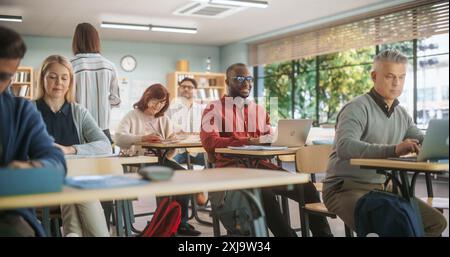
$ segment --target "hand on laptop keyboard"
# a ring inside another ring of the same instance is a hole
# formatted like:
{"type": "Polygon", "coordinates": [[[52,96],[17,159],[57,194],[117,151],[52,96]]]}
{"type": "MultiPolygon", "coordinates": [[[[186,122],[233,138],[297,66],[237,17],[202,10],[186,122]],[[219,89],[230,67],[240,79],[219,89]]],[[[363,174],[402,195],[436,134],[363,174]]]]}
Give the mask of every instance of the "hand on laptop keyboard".
{"type": "Polygon", "coordinates": [[[401,143],[396,145],[395,150],[395,152],[396,156],[400,156],[405,155],[412,153],[419,153],[420,149],[419,142],[417,139],[406,139],[401,143]]]}

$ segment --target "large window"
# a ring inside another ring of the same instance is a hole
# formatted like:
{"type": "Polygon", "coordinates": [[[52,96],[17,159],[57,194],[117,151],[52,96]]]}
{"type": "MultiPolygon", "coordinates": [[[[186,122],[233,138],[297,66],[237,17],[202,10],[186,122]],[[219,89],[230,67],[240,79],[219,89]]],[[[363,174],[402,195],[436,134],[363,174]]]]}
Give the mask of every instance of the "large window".
{"type": "Polygon", "coordinates": [[[426,128],[430,118],[449,118],[449,57],[448,34],[443,34],[424,39],[413,40],[364,48],[298,60],[284,62],[257,67],[258,85],[258,96],[273,97],[278,97],[278,118],[313,118],[316,125],[335,123],[337,114],[344,104],[357,96],[368,92],[373,85],[370,76],[373,58],[376,53],[388,48],[397,48],[407,56],[409,61],[403,94],[399,99],[401,104],[415,120],[419,127],[426,128]]]}

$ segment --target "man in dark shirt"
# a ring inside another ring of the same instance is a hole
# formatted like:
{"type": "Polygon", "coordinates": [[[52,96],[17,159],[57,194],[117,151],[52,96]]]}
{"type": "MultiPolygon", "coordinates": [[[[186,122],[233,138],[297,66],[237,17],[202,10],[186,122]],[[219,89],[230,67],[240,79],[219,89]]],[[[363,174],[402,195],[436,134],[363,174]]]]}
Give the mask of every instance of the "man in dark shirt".
{"type": "MultiPolygon", "coordinates": [[[[4,167],[22,169],[38,167],[45,167],[57,169],[66,170],[65,160],[62,152],[54,146],[52,138],[48,135],[41,117],[32,103],[23,98],[15,97],[7,90],[23,56],[26,51],[26,47],[22,39],[19,34],[9,29],[0,26],[0,168],[4,167]]],[[[36,220],[34,209],[15,209],[17,210],[0,211],[0,236],[46,236],[41,224],[36,220]]]]}

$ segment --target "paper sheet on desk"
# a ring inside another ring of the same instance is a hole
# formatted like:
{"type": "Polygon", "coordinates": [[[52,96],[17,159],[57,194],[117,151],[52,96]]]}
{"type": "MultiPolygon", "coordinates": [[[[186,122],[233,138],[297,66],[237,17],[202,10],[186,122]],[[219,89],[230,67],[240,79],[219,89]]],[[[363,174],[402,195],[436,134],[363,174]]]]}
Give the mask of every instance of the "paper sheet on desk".
{"type": "Polygon", "coordinates": [[[177,137],[173,139],[168,139],[161,141],[162,144],[166,144],[181,143],[199,143],[200,141],[200,140],[199,136],[195,135],[186,135],[180,136],[182,135],[177,135],[177,137]]]}
{"type": "Polygon", "coordinates": [[[110,188],[139,185],[147,184],[150,182],[145,180],[141,179],[122,176],[107,175],[105,176],[83,176],[69,177],[64,180],[66,185],[83,189],[109,188],[110,188]]]}
{"type": "Polygon", "coordinates": [[[97,158],[114,157],[119,157],[119,153],[115,153],[117,154],[111,154],[95,155],[65,155],[65,158],[67,159],[71,159],[88,158],[97,158]]]}

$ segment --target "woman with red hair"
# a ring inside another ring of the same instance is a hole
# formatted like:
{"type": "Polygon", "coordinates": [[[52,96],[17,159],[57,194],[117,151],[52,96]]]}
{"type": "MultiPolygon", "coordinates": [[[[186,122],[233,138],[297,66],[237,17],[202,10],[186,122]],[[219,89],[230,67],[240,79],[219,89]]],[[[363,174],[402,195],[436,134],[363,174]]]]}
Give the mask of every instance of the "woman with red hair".
{"type": "MultiPolygon", "coordinates": [[[[118,146],[123,149],[131,149],[141,155],[144,153],[144,149],[134,144],[145,142],[158,142],[175,137],[172,121],[164,114],[169,109],[169,94],[166,88],[160,84],[154,84],[147,88],[139,101],[133,105],[134,109],[129,112],[120,122],[115,134],[115,140],[118,146]]],[[[197,236],[201,233],[196,230],[193,226],[187,223],[188,219],[188,208],[189,196],[178,196],[174,198],[180,203],[182,212],[182,219],[178,230],[178,234],[183,235],[197,236]]],[[[176,170],[185,169],[174,161],[165,158],[162,162],[164,166],[170,167],[176,170]]]]}

